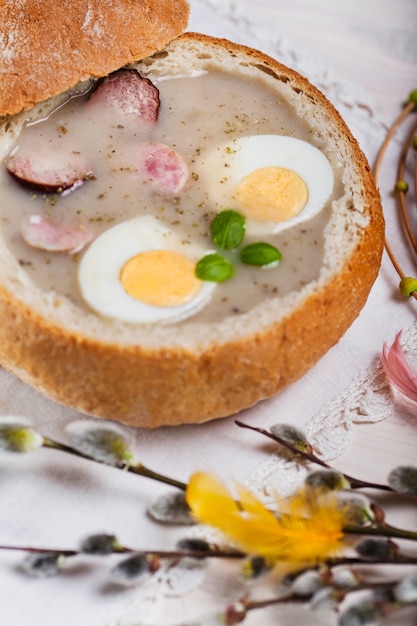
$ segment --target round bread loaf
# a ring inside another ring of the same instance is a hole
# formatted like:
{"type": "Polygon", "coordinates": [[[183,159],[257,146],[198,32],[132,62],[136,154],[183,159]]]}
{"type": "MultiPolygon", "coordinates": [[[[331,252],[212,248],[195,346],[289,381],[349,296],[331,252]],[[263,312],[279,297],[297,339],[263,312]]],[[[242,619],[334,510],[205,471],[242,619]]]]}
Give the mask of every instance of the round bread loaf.
{"type": "Polygon", "coordinates": [[[36,103],[63,92],[77,83],[92,77],[99,78],[131,62],[145,57],[160,49],[185,30],[188,22],[189,8],[186,0],[79,0],[73,0],[69,3],[50,0],[6,0],[1,4],[0,37],[1,70],[0,75],[0,115],[13,114],[32,107],[36,103]]]}
{"type": "MultiPolygon", "coordinates": [[[[304,285],[297,285],[285,295],[271,295],[245,312],[210,323],[191,318],[178,324],[133,324],[109,319],[81,309],[63,295],[39,289],[2,239],[0,243],[0,363],[27,383],[58,402],[86,413],[145,428],[200,422],[233,414],[275,394],[303,375],[339,340],[361,311],[378,272],[383,248],[384,226],[379,198],[367,160],[340,115],[319,90],[296,72],[259,52],[230,42],[188,32],[173,41],[162,51],[135,64],[141,75],[157,82],[157,77],[192,76],[206,72],[227,71],[268,86],[276,95],[276,101],[287,101],[307,123],[313,136],[319,140],[330,163],[341,172],[341,190],[331,204],[324,232],[323,256],[317,277],[304,285]]],[[[5,119],[0,132],[0,154],[4,157],[10,150],[28,114],[5,119]]],[[[30,113],[31,119],[43,117],[61,102],[55,98],[36,106],[30,113]]],[[[161,14],[175,3],[162,3],[161,14]]]]}

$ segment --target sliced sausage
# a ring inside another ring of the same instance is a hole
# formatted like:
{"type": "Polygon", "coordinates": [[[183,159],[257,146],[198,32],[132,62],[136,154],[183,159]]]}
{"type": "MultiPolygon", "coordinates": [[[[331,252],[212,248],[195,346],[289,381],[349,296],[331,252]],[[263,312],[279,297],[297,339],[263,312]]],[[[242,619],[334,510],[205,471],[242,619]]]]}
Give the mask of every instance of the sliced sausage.
{"type": "Polygon", "coordinates": [[[145,181],[149,180],[156,190],[166,195],[177,195],[185,185],[188,175],[188,169],[186,164],[180,155],[175,151],[164,144],[148,142],[142,142],[138,148],[138,155],[137,168],[139,177],[145,181]]]}
{"type": "Polygon", "coordinates": [[[33,247],[52,252],[63,252],[76,253],[91,241],[97,235],[93,230],[85,228],[78,224],[55,224],[45,216],[41,214],[34,214],[26,221],[21,225],[21,234],[26,243],[33,247]]]}
{"type": "Polygon", "coordinates": [[[77,186],[89,178],[94,178],[86,158],[80,153],[76,151],[48,151],[47,149],[40,151],[37,145],[29,154],[26,149],[18,151],[10,157],[7,163],[7,170],[12,175],[22,184],[28,187],[49,193],[54,192],[60,192],[77,186]]]}
{"type": "Polygon", "coordinates": [[[113,73],[102,80],[91,94],[89,100],[89,106],[95,106],[104,105],[111,108],[117,114],[133,116],[142,121],[148,124],[154,124],[158,118],[160,102],[159,91],[149,79],[141,77],[139,73],[135,70],[124,69],[113,73]]]}

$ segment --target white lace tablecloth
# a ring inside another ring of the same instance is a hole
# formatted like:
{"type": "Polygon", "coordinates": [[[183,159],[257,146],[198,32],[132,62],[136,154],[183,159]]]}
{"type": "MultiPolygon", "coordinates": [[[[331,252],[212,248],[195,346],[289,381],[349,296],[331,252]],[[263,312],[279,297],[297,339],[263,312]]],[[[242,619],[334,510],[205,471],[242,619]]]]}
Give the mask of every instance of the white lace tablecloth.
{"type": "MultiPolygon", "coordinates": [[[[372,165],[388,128],[411,90],[417,87],[417,3],[413,0],[294,0],[290,3],[284,0],[191,0],[190,29],[227,38],[259,48],[303,73],[326,94],[344,116],[372,165]]],[[[391,342],[400,328],[409,357],[417,359],[417,301],[402,299],[397,292],[398,277],[385,254],[382,268],[365,308],[340,342],[303,378],[276,397],[238,415],[240,420],[266,428],[277,422],[290,422],[304,429],[321,455],[348,473],[382,483],[395,464],[417,463],[417,417],[396,402],[381,369],[380,356],[383,341],[391,342]]],[[[0,543],[49,547],[72,548],[87,534],[102,532],[115,533],[122,543],[140,549],[171,548],[185,530],[164,527],[150,521],[145,514],[150,501],[168,489],[151,481],[50,451],[23,456],[0,455],[0,543]]],[[[227,568],[215,567],[213,575],[194,592],[179,598],[172,597],[172,581],[163,580],[140,589],[121,590],[108,584],[109,563],[99,559],[87,561],[58,578],[37,580],[26,578],[18,569],[22,554],[0,551],[0,624],[6,626],[138,626],[143,623],[160,626],[190,623],[235,599],[241,591],[234,578],[227,575],[227,568]]],[[[232,417],[203,425],[146,431],[127,429],[139,458],[150,467],[184,481],[196,470],[213,471],[227,479],[236,479],[266,493],[276,487],[285,495],[300,479],[299,470],[272,453],[274,449],[253,433],[237,428],[232,417]]],[[[27,416],[41,433],[64,442],[66,424],[81,416],[44,398],[5,372],[0,370],[0,413],[27,416]]],[[[403,236],[393,215],[395,205],[390,193],[395,177],[395,145],[387,156],[380,182],[386,215],[388,236],[395,250],[403,251],[403,236]]],[[[255,612],[244,623],[253,624],[335,624],[334,614],[314,614],[289,610],[255,612]]],[[[405,250],[398,255],[410,274],[417,274],[417,262],[405,250]]],[[[404,513],[408,526],[417,528],[417,518],[404,513]]],[[[339,296],[349,302],[349,285],[339,296]]],[[[400,625],[391,619],[386,622],[388,626],[400,625]]]]}

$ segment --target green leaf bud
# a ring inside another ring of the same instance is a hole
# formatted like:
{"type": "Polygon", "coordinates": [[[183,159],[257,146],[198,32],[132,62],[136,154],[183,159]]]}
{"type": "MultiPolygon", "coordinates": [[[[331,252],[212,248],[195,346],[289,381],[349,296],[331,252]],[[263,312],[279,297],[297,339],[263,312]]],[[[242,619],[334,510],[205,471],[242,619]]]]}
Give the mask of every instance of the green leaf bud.
{"type": "Polygon", "coordinates": [[[213,282],[223,282],[231,278],[234,274],[234,268],[230,261],[221,255],[216,253],[212,253],[204,256],[197,262],[195,272],[196,276],[201,280],[213,282]]]}
{"type": "Polygon", "coordinates": [[[219,248],[226,250],[230,250],[235,248],[240,245],[244,238],[246,229],[246,225],[244,216],[238,212],[233,210],[226,210],[219,213],[214,219],[211,224],[211,235],[213,243],[219,248]]]}
{"type": "Polygon", "coordinates": [[[394,189],[396,192],[400,192],[407,193],[409,188],[408,184],[406,181],[402,180],[398,180],[395,185],[394,189]]]}
{"type": "Polygon", "coordinates": [[[413,103],[416,105],[417,105],[417,89],[411,91],[408,97],[408,102],[413,103]]]}
{"type": "Polygon", "coordinates": [[[260,266],[266,268],[271,268],[276,266],[282,258],[281,252],[274,246],[268,243],[260,242],[255,242],[257,243],[250,244],[244,247],[240,252],[240,258],[241,262],[247,265],[260,266]]]}
{"type": "Polygon", "coordinates": [[[402,278],[399,284],[400,292],[404,297],[408,297],[412,295],[413,292],[417,292],[417,279],[413,277],[405,277],[403,278],[402,278]]]}

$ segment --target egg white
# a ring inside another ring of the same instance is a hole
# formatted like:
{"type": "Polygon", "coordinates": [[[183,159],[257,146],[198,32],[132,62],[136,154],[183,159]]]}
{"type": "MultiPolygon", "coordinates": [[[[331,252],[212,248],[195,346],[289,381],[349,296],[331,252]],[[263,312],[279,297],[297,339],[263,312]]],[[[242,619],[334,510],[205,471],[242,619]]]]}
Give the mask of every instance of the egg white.
{"type": "Polygon", "coordinates": [[[217,212],[230,208],[239,209],[234,198],[238,185],[244,177],[258,169],[273,166],[293,170],[306,184],[308,191],[308,200],[303,209],[295,216],[287,220],[278,222],[262,222],[247,218],[247,232],[256,234],[276,233],[312,218],[321,211],[332,192],[334,183],[334,174],[329,161],[321,150],[302,140],[288,136],[272,135],[252,135],[233,139],[219,146],[205,155],[197,166],[199,177],[207,190],[210,203],[217,212]]]}
{"type": "Polygon", "coordinates": [[[83,299],[94,311],[104,316],[125,322],[140,323],[173,323],[194,315],[208,303],[216,283],[203,282],[197,294],[184,304],[176,306],[155,306],[140,301],[130,296],[124,289],[120,280],[120,271],[127,261],[138,254],[144,251],[166,249],[183,254],[196,261],[208,251],[192,243],[185,245],[177,234],[162,225],[151,215],[137,217],[113,226],[94,240],[84,254],[79,264],[78,281],[83,299]]]}

